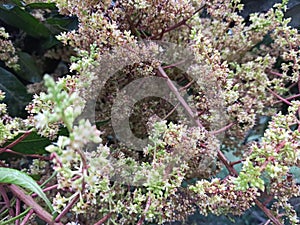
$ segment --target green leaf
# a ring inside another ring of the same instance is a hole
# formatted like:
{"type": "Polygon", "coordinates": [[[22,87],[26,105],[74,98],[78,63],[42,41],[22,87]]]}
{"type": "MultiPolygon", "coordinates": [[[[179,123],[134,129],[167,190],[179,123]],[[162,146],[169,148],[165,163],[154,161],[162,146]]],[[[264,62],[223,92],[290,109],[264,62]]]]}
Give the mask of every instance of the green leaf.
{"type": "MultiPolygon", "coordinates": [[[[12,147],[11,150],[21,153],[26,154],[44,154],[49,153],[45,150],[45,146],[46,147],[52,143],[52,141],[45,137],[40,136],[37,132],[33,131],[21,142],[12,147]]],[[[69,135],[68,130],[64,127],[63,127],[59,129],[58,136],[67,136],[69,135]]],[[[95,123],[98,128],[106,124],[111,120],[107,120],[105,121],[99,121],[95,123]]],[[[6,142],[4,145],[4,147],[10,144],[21,136],[23,134],[18,134],[15,138],[11,140],[6,142]]]]}
{"type": "Polygon", "coordinates": [[[0,90],[4,91],[6,95],[4,102],[7,104],[8,108],[8,112],[13,116],[20,116],[25,113],[24,107],[30,102],[32,98],[30,94],[28,94],[25,86],[17,79],[15,75],[4,69],[4,68],[0,67],[0,90]]]}
{"type": "Polygon", "coordinates": [[[103,126],[109,123],[110,121],[110,119],[107,120],[94,122],[96,123],[95,124],[98,129],[103,126]]]}
{"type": "Polygon", "coordinates": [[[58,34],[65,31],[66,32],[72,30],[74,30],[78,28],[78,19],[75,17],[63,17],[59,16],[55,17],[47,18],[45,22],[49,28],[54,34],[58,34]]]}
{"type": "Polygon", "coordinates": [[[55,36],[49,36],[48,38],[41,41],[41,49],[46,50],[51,48],[61,43],[61,42],[57,40],[55,36]]]}
{"type": "Polygon", "coordinates": [[[29,13],[20,8],[19,6],[13,5],[0,4],[0,20],[1,20],[7,24],[18,28],[22,30],[28,34],[29,35],[36,38],[45,38],[52,34],[51,33],[49,29],[38,20],[29,13]]]}
{"type": "Polygon", "coordinates": [[[17,0],[5,0],[0,2],[3,4],[12,5],[17,5],[21,7],[24,5],[23,1],[17,0]]]}
{"type": "Polygon", "coordinates": [[[42,73],[40,69],[37,65],[35,61],[31,55],[25,52],[19,52],[18,54],[19,60],[18,62],[20,66],[20,70],[16,71],[17,75],[21,78],[27,81],[32,83],[39,82],[42,80],[42,73]]]}
{"type": "Polygon", "coordinates": [[[45,201],[45,202],[51,211],[52,212],[54,211],[50,201],[49,200],[46,196],[45,194],[38,184],[29,176],[25,173],[14,169],[1,167],[0,170],[0,183],[13,184],[17,185],[30,191],[34,192],[45,201]]]}
{"type": "Polygon", "coordinates": [[[26,9],[48,9],[53,10],[57,9],[55,3],[46,3],[40,2],[38,3],[31,3],[26,5],[26,9]]]}
{"type": "Polygon", "coordinates": [[[258,188],[262,191],[266,190],[265,189],[264,182],[261,178],[257,178],[253,180],[252,180],[251,184],[253,187],[257,187],[258,188]]]}
{"type": "MultiPolygon", "coordinates": [[[[21,142],[12,147],[11,150],[21,153],[26,154],[46,154],[47,152],[45,149],[45,147],[51,144],[51,142],[48,138],[40,136],[40,135],[35,132],[32,132],[21,142]]],[[[5,143],[4,147],[10,144],[22,135],[23,134],[18,134],[14,139],[9,141],[5,143]]]]}

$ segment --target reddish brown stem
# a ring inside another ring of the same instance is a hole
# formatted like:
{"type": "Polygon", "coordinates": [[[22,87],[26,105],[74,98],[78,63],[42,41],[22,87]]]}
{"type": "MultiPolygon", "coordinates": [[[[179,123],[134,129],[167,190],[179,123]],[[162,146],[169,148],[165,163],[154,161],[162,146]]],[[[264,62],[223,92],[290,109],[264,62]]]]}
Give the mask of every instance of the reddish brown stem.
{"type": "Polygon", "coordinates": [[[170,27],[163,30],[160,34],[150,37],[150,39],[157,39],[155,38],[159,37],[159,39],[163,39],[162,38],[164,34],[173,30],[181,26],[186,24],[186,23],[189,19],[200,11],[206,6],[204,5],[202,6],[198,9],[190,16],[189,17],[184,19],[176,24],[170,27]]]}
{"type": "Polygon", "coordinates": [[[264,200],[263,204],[266,205],[270,203],[274,198],[273,196],[268,196],[266,200],[264,200]]]}
{"type": "MultiPolygon", "coordinates": [[[[14,141],[8,145],[3,148],[5,149],[12,148],[14,146],[19,143],[23,140],[29,135],[30,135],[32,131],[30,130],[31,131],[26,131],[24,134],[14,141]]],[[[1,154],[1,150],[0,152],[1,154]]]]}
{"type": "Polygon", "coordinates": [[[74,204],[78,201],[79,197],[79,194],[77,194],[71,201],[57,217],[56,216],[55,222],[59,222],[64,215],[67,214],[74,204]]]}
{"type": "Polygon", "coordinates": [[[9,199],[7,195],[6,191],[2,185],[0,185],[0,194],[1,194],[7,209],[9,209],[9,214],[11,217],[15,217],[13,216],[15,215],[13,209],[11,207],[9,199]]]}
{"type": "Polygon", "coordinates": [[[33,215],[34,211],[35,210],[31,209],[24,218],[21,224],[19,225],[24,225],[29,224],[27,223],[31,216],[33,215]]]}
{"type": "Polygon", "coordinates": [[[4,152],[13,154],[22,156],[27,157],[37,158],[48,161],[50,159],[49,157],[36,154],[26,154],[18,152],[16,152],[10,149],[7,149],[3,148],[5,149],[0,148],[0,152],[2,153],[4,152]]]}
{"type": "Polygon", "coordinates": [[[5,202],[0,202],[0,212],[1,214],[4,210],[5,212],[6,207],[2,207],[2,205],[5,205],[5,202]]]}
{"type": "Polygon", "coordinates": [[[195,81],[193,80],[191,81],[186,85],[178,90],[180,91],[180,92],[189,88],[195,81]]]}
{"type": "Polygon", "coordinates": [[[8,186],[12,193],[23,202],[28,206],[32,208],[39,218],[40,218],[46,222],[50,225],[64,225],[61,223],[56,223],[52,220],[52,216],[46,211],[38,204],[37,204],[31,196],[26,195],[22,189],[15,185],[12,184],[8,186]]]}
{"type": "Polygon", "coordinates": [[[280,77],[284,76],[282,74],[275,71],[273,71],[269,69],[265,71],[268,73],[279,77],[280,77]]]}
{"type": "Polygon", "coordinates": [[[171,90],[176,96],[179,101],[186,111],[191,118],[197,125],[198,126],[202,128],[203,126],[200,122],[198,118],[194,114],[192,110],[188,105],[184,99],[180,94],[178,90],[168,76],[165,72],[163,68],[160,65],[158,68],[159,75],[164,78],[166,79],[167,84],[171,90]]]}
{"type": "Polygon", "coordinates": [[[215,135],[225,131],[232,127],[234,124],[235,123],[231,123],[226,126],[220,129],[215,131],[211,131],[210,134],[215,135]]]}
{"type": "Polygon", "coordinates": [[[162,119],[165,120],[176,110],[179,105],[179,104],[180,103],[176,104],[172,110],[162,119]]]}
{"type": "MultiPolygon", "coordinates": [[[[180,102],[185,109],[194,120],[199,127],[203,127],[199,120],[194,116],[190,107],[180,95],[178,90],[177,89],[173,84],[161,66],[158,69],[161,76],[165,78],[169,87],[177,97],[180,102]]],[[[230,164],[225,156],[219,148],[217,152],[219,160],[223,163],[231,175],[236,177],[238,176],[238,172],[234,169],[233,165],[230,164]]],[[[275,225],[283,225],[271,212],[271,211],[262,204],[259,200],[255,199],[255,202],[258,207],[262,210],[275,225]]],[[[270,91],[277,95],[278,94],[274,93],[270,88],[270,91]]]]}
{"type": "MultiPolygon", "coordinates": [[[[285,98],[287,101],[297,98],[299,98],[300,96],[300,94],[298,94],[285,98]]],[[[280,100],[278,101],[276,101],[275,104],[277,104],[281,102],[280,100]]]]}
{"type": "Polygon", "coordinates": [[[286,142],[285,140],[283,141],[281,141],[276,147],[275,152],[278,153],[279,153],[280,150],[285,146],[286,142]]]}
{"type": "Polygon", "coordinates": [[[271,222],[271,220],[267,220],[265,224],[263,225],[269,225],[271,222]]]}
{"type": "Polygon", "coordinates": [[[166,69],[176,67],[181,64],[185,62],[186,62],[186,60],[182,60],[176,63],[171,64],[166,66],[162,66],[163,69],[166,69]]]}
{"type": "Polygon", "coordinates": [[[151,199],[149,196],[144,210],[144,211],[143,215],[142,215],[137,224],[138,225],[142,225],[145,219],[145,216],[150,207],[151,203],[151,199]]]}
{"type": "Polygon", "coordinates": [[[229,162],[225,156],[221,151],[220,149],[217,150],[218,156],[218,157],[220,160],[225,166],[231,175],[237,177],[238,175],[237,171],[234,168],[229,162]]]}
{"type": "MultiPolygon", "coordinates": [[[[14,215],[18,216],[20,213],[20,203],[21,203],[19,199],[17,197],[16,202],[16,214],[14,215]]],[[[19,225],[20,223],[19,219],[17,219],[15,223],[15,225],[19,225]]]]}
{"type": "Polygon", "coordinates": [[[62,169],[63,165],[58,155],[56,154],[58,153],[53,152],[52,154],[51,152],[50,159],[51,160],[53,160],[55,158],[56,161],[62,169]]]}
{"type": "MultiPolygon", "coordinates": [[[[57,189],[58,185],[58,184],[51,186],[43,189],[43,192],[45,192],[55,189],[57,189]]],[[[33,198],[39,196],[35,193],[34,193],[31,195],[33,198]]]]}
{"type": "Polygon", "coordinates": [[[267,88],[268,90],[269,91],[276,97],[282,101],[283,102],[290,106],[292,105],[289,101],[279,95],[275,92],[269,88],[267,88]]]}
{"type": "Polygon", "coordinates": [[[271,163],[272,159],[268,158],[261,166],[260,168],[260,172],[262,173],[268,165],[270,161],[271,163]]]}
{"type": "Polygon", "coordinates": [[[242,160],[238,160],[234,162],[230,162],[230,165],[233,166],[237,164],[239,164],[243,162],[244,161],[246,160],[244,159],[240,159],[242,160]]]}
{"type": "Polygon", "coordinates": [[[112,216],[112,212],[109,213],[96,223],[93,225],[101,225],[105,222],[112,216]]]}
{"type": "Polygon", "coordinates": [[[275,225],[283,225],[272,213],[267,207],[262,204],[259,200],[255,199],[254,201],[255,203],[266,215],[275,225]]]}
{"type": "Polygon", "coordinates": [[[286,88],[289,90],[290,90],[294,87],[297,86],[297,83],[292,83],[291,85],[286,88]]]}

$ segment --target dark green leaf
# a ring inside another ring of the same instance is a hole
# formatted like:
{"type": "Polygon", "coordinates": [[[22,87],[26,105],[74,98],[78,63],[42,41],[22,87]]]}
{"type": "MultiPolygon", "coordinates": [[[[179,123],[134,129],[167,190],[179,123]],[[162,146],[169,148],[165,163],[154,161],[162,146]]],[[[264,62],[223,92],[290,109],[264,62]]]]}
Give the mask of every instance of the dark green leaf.
{"type": "Polygon", "coordinates": [[[292,27],[296,28],[300,28],[300,4],[296,5],[288,9],[285,15],[286,18],[290,18],[289,17],[292,19],[290,23],[288,24],[292,27]]]}
{"type": "Polygon", "coordinates": [[[43,38],[47,37],[52,34],[51,33],[47,27],[45,26],[37,19],[30,14],[19,7],[14,5],[10,5],[0,4],[0,20],[1,20],[7,24],[18,28],[22,30],[28,34],[29,35],[36,38],[43,38]]]}
{"type": "Polygon", "coordinates": [[[31,191],[36,193],[37,195],[43,199],[51,211],[52,212],[54,211],[50,201],[48,199],[43,191],[37,183],[29,176],[25,173],[14,169],[0,167],[0,183],[13,184],[17,185],[31,191]]]}
{"type": "Polygon", "coordinates": [[[24,5],[23,1],[17,0],[5,0],[0,2],[2,3],[0,4],[7,5],[16,5],[22,7],[24,5]]]}
{"type": "MultiPolygon", "coordinates": [[[[48,152],[44,148],[52,143],[48,138],[40,136],[37,132],[32,132],[21,142],[17,144],[13,147],[11,149],[17,152],[25,154],[44,154],[48,152]]],[[[69,133],[65,127],[61,127],[58,134],[60,136],[67,136],[70,134],[69,133]]],[[[96,122],[96,125],[99,129],[99,127],[103,126],[109,122],[109,120],[105,120],[107,121],[102,121],[96,122]]],[[[6,146],[10,144],[22,135],[23,134],[21,134],[17,136],[12,140],[6,142],[4,146],[6,146]]]]}
{"type": "Polygon", "coordinates": [[[55,37],[51,35],[51,37],[50,35],[47,39],[43,40],[42,40],[41,44],[41,48],[45,50],[53,47],[61,43],[61,42],[58,41],[55,37]]]}
{"type": "Polygon", "coordinates": [[[52,10],[56,9],[56,7],[55,3],[46,3],[41,2],[37,3],[31,3],[26,5],[26,9],[48,9],[52,10]]]}
{"type": "Polygon", "coordinates": [[[242,0],[241,3],[244,4],[244,8],[242,12],[241,13],[242,16],[245,17],[249,16],[252,13],[265,12],[269,10],[275,3],[278,3],[282,1],[280,0],[242,0]]]}
{"type": "Polygon", "coordinates": [[[4,102],[7,104],[10,115],[15,116],[20,116],[25,113],[24,109],[27,104],[31,101],[31,95],[28,94],[25,86],[17,79],[15,75],[4,69],[4,68],[0,67],[0,90],[4,91],[6,95],[4,102]]]}
{"type": "Polygon", "coordinates": [[[25,52],[18,52],[19,60],[18,62],[20,66],[20,70],[16,71],[17,75],[21,78],[27,81],[32,83],[39,82],[42,80],[42,73],[40,69],[37,65],[35,61],[31,55],[25,52]]]}
{"type": "Polygon", "coordinates": [[[103,126],[109,123],[110,121],[110,119],[103,121],[99,121],[95,122],[96,126],[98,129],[103,126]]]}
{"type": "Polygon", "coordinates": [[[76,17],[52,17],[47,19],[46,18],[46,23],[50,30],[55,34],[59,34],[60,32],[74,30],[78,28],[78,21],[76,17]]]}
{"type": "MultiPolygon", "coordinates": [[[[17,144],[13,147],[11,149],[17,152],[25,154],[43,154],[47,153],[45,149],[45,147],[51,144],[51,142],[48,138],[40,136],[40,135],[35,132],[33,132],[27,136],[23,141],[17,144]]],[[[13,140],[6,142],[5,145],[6,146],[10,144],[15,140],[21,136],[23,134],[16,136],[13,140]]]]}

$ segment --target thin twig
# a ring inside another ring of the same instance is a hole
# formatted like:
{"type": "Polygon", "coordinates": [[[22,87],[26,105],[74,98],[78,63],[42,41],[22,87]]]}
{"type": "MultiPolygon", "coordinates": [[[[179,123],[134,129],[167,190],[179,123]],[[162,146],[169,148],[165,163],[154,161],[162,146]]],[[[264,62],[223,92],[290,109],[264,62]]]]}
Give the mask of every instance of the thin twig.
{"type": "MultiPolygon", "coordinates": [[[[17,197],[16,202],[16,208],[15,206],[16,210],[16,214],[14,215],[18,216],[20,213],[20,205],[21,203],[19,199],[17,197]]],[[[18,218],[15,222],[15,225],[19,225],[20,223],[19,219],[18,218]]]]}
{"type": "Polygon", "coordinates": [[[267,69],[266,72],[267,73],[280,77],[284,77],[283,76],[282,74],[275,71],[270,70],[272,69],[267,69]]]}
{"type": "Polygon", "coordinates": [[[162,120],[166,120],[177,108],[179,105],[179,103],[177,103],[173,108],[162,120]]]}
{"type": "MultiPolygon", "coordinates": [[[[300,94],[297,94],[286,98],[285,99],[289,101],[290,100],[300,97],[300,94]]],[[[277,104],[282,102],[280,99],[279,101],[277,101],[273,104],[277,104]]]]}
{"type": "Polygon", "coordinates": [[[19,225],[24,225],[29,224],[27,223],[31,216],[33,215],[34,211],[32,208],[24,218],[21,224],[19,225]]]}
{"type": "Polygon", "coordinates": [[[32,130],[30,130],[25,132],[24,133],[24,134],[14,141],[8,145],[3,148],[5,149],[11,148],[23,140],[29,135],[31,134],[32,130]]]}
{"type": "Polygon", "coordinates": [[[181,64],[186,62],[186,60],[182,60],[176,63],[171,64],[166,66],[162,66],[163,69],[166,69],[176,67],[181,64]]]}
{"type": "Polygon", "coordinates": [[[244,161],[246,160],[244,159],[240,159],[242,160],[233,161],[235,162],[230,162],[230,165],[233,166],[237,164],[239,164],[243,162],[244,161]]]}
{"type": "MultiPolygon", "coordinates": [[[[45,192],[55,189],[57,189],[58,185],[59,184],[54,184],[56,185],[53,185],[49,187],[43,189],[43,192],[45,192]]],[[[33,198],[39,196],[35,193],[34,193],[31,195],[33,198]]]]}
{"type": "Polygon", "coordinates": [[[198,118],[194,114],[192,110],[188,105],[184,99],[180,94],[177,88],[176,87],[165,72],[163,68],[160,66],[159,65],[158,69],[160,76],[166,79],[167,84],[171,90],[176,96],[179,101],[191,118],[201,129],[203,126],[200,122],[198,118]]]}
{"type": "Polygon", "coordinates": [[[96,223],[93,225],[101,225],[105,222],[112,216],[112,212],[109,213],[96,223]]]}
{"type": "Polygon", "coordinates": [[[185,25],[188,20],[204,8],[206,6],[205,4],[198,9],[190,16],[182,20],[176,24],[170,27],[165,29],[159,34],[155,35],[149,38],[151,39],[151,40],[156,38],[159,37],[159,39],[163,39],[162,38],[164,34],[173,30],[183,25],[185,25]]]}
{"type": "Polygon", "coordinates": [[[255,199],[254,201],[256,205],[260,208],[275,225],[283,225],[272,213],[267,207],[262,204],[259,200],[255,199]]]}
{"type": "Polygon", "coordinates": [[[44,156],[36,154],[29,154],[17,152],[10,149],[7,149],[3,148],[5,149],[0,148],[1,153],[5,153],[4,152],[8,153],[22,156],[27,157],[37,158],[40,159],[44,160],[49,161],[50,157],[46,156],[44,156]]]}
{"type": "Polygon", "coordinates": [[[143,214],[136,225],[142,225],[145,219],[145,216],[150,207],[151,203],[151,199],[149,196],[144,210],[144,213],[143,214]]]}
{"type": "Polygon", "coordinates": [[[297,83],[293,83],[286,88],[289,90],[294,87],[297,86],[297,83]]]}
{"type": "Polygon", "coordinates": [[[272,93],[272,94],[283,102],[290,106],[292,105],[289,101],[279,95],[275,92],[269,88],[266,89],[272,93]]]}
{"type": "Polygon", "coordinates": [[[210,134],[215,135],[227,130],[233,126],[234,124],[235,123],[231,123],[226,126],[220,129],[215,131],[211,131],[210,134]]]}
{"type": "Polygon", "coordinates": [[[56,216],[55,222],[59,222],[62,217],[66,214],[67,214],[74,204],[78,201],[79,197],[79,194],[77,194],[71,201],[57,217],[56,216]]]}
{"type": "Polygon", "coordinates": [[[1,194],[7,209],[9,210],[9,215],[12,217],[14,217],[14,212],[12,208],[11,207],[9,199],[7,195],[6,191],[2,185],[0,185],[0,194],[1,194]]]}
{"type": "Polygon", "coordinates": [[[266,205],[270,203],[274,198],[275,197],[271,195],[267,197],[268,198],[264,200],[263,204],[266,205]]]}
{"type": "Polygon", "coordinates": [[[269,225],[271,221],[270,218],[269,221],[268,219],[264,225],[269,225]]]}
{"type": "Polygon", "coordinates": [[[232,176],[237,177],[238,175],[237,171],[234,168],[227,159],[220,149],[218,149],[217,152],[218,157],[220,161],[224,164],[227,169],[232,176]]]}
{"type": "Polygon", "coordinates": [[[180,88],[179,90],[180,92],[187,89],[188,88],[196,81],[193,80],[191,81],[186,85],[185,86],[180,88]]]}

